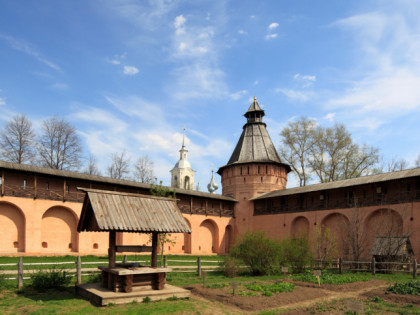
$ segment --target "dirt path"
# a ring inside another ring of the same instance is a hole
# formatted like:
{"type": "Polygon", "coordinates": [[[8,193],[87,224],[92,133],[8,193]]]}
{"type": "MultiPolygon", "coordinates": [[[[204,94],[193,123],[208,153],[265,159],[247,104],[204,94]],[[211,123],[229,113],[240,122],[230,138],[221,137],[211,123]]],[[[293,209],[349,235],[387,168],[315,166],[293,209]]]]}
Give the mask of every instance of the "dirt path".
{"type": "Polygon", "coordinates": [[[279,294],[271,297],[257,296],[246,297],[242,296],[233,296],[224,289],[217,290],[211,289],[205,289],[198,285],[191,287],[192,291],[192,297],[200,302],[209,306],[209,308],[203,310],[202,314],[209,314],[209,309],[211,314],[254,314],[262,311],[279,310],[284,310],[288,314],[305,313],[306,309],[314,306],[319,303],[327,303],[333,300],[352,299],[366,299],[367,292],[382,290],[388,286],[384,281],[374,280],[369,282],[348,284],[342,285],[326,285],[320,288],[316,285],[305,283],[296,283],[296,289],[292,292],[279,294]]]}
{"type": "Polygon", "coordinates": [[[323,290],[325,293],[325,297],[317,298],[305,301],[283,305],[280,307],[273,308],[276,310],[293,309],[307,308],[313,306],[318,303],[323,302],[328,302],[333,300],[346,299],[351,299],[351,298],[355,299],[366,293],[371,291],[388,287],[390,285],[384,284],[377,286],[373,287],[369,287],[359,290],[351,292],[335,292],[328,290],[323,290]]]}

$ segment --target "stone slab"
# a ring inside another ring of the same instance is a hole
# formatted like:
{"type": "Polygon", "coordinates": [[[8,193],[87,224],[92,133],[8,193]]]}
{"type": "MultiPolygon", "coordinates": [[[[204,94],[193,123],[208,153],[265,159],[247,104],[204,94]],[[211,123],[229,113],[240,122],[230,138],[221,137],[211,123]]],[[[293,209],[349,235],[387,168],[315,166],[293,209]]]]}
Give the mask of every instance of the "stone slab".
{"type": "Polygon", "coordinates": [[[136,290],[130,293],[122,292],[114,292],[106,288],[101,287],[100,283],[90,283],[86,284],[76,285],[76,293],[94,304],[101,306],[105,306],[110,303],[119,304],[126,304],[135,301],[139,303],[143,303],[143,298],[148,297],[153,301],[164,300],[174,296],[178,298],[190,298],[190,291],[182,288],[166,284],[163,290],[154,290],[149,286],[136,288],[136,290]]]}

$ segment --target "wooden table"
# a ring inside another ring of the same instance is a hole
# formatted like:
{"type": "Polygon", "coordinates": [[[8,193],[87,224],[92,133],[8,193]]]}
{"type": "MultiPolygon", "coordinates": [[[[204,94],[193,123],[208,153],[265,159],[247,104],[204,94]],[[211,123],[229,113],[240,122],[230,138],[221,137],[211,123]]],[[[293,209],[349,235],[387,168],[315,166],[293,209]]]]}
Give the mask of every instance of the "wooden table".
{"type": "Polygon", "coordinates": [[[151,285],[154,290],[159,290],[163,289],[166,282],[166,273],[173,270],[170,268],[155,268],[142,266],[138,267],[131,267],[127,268],[121,267],[110,268],[106,266],[101,266],[97,267],[102,271],[102,281],[101,285],[114,291],[115,292],[132,292],[133,287],[140,286],[146,286],[151,285]]]}

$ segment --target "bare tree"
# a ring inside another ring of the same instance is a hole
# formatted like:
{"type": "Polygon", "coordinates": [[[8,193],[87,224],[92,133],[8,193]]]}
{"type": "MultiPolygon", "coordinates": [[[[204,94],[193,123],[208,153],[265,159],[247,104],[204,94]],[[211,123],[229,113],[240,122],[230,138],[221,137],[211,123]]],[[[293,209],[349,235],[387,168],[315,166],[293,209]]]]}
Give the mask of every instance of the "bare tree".
{"type": "Polygon", "coordinates": [[[420,167],[420,153],[415,161],[415,165],[416,167],[420,167]]]}
{"type": "Polygon", "coordinates": [[[316,125],[315,121],[302,117],[300,119],[294,122],[289,122],[287,126],[281,132],[283,146],[280,147],[279,151],[281,159],[291,165],[292,168],[298,177],[300,182],[300,186],[305,186],[310,178],[310,173],[308,169],[309,155],[314,142],[313,136],[313,132],[316,125]]]}
{"type": "Polygon", "coordinates": [[[409,167],[409,163],[404,158],[400,158],[394,157],[389,161],[388,160],[387,168],[387,172],[391,172],[400,171],[407,169],[409,167]]]}
{"type": "Polygon", "coordinates": [[[24,114],[14,116],[6,125],[4,130],[0,135],[1,157],[7,161],[21,164],[24,163],[33,163],[35,158],[34,141],[35,135],[32,129],[32,124],[24,114]]]}
{"type": "Polygon", "coordinates": [[[95,156],[91,154],[90,154],[87,166],[86,167],[84,173],[91,175],[96,175],[100,176],[101,174],[101,173],[98,168],[97,164],[97,160],[95,156]]]}
{"type": "Polygon", "coordinates": [[[351,178],[369,174],[378,161],[378,149],[366,145],[360,146],[353,142],[350,134],[342,124],[337,124],[331,128],[325,128],[321,126],[316,126],[316,121],[302,118],[297,121],[289,124],[285,127],[281,133],[283,146],[280,149],[280,156],[285,162],[289,163],[299,178],[301,186],[305,186],[311,177],[317,177],[322,183],[351,178]]]}
{"type": "Polygon", "coordinates": [[[146,155],[138,158],[136,163],[134,166],[134,179],[139,182],[151,184],[154,180],[155,176],[153,167],[154,165],[153,161],[149,159],[150,158],[146,155]]]}
{"type": "Polygon", "coordinates": [[[54,169],[65,170],[73,170],[80,166],[80,159],[82,151],[81,143],[76,130],[70,123],[63,118],[54,116],[55,117],[49,118],[44,120],[42,126],[42,134],[39,140],[38,150],[40,158],[41,165],[54,169]]]}
{"type": "Polygon", "coordinates": [[[364,223],[366,218],[366,214],[358,208],[358,205],[356,200],[354,206],[348,213],[348,221],[343,215],[339,223],[339,227],[341,232],[340,237],[344,248],[347,252],[349,257],[354,261],[359,261],[364,254],[366,254],[366,251],[369,245],[368,240],[368,230],[364,227],[364,223]]]}
{"type": "Polygon", "coordinates": [[[124,151],[120,153],[113,153],[111,156],[112,163],[111,164],[108,168],[108,174],[111,178],[120,179],[127,179],[130,172],[130,159],[127,155],[125,151],[124,151]]]}

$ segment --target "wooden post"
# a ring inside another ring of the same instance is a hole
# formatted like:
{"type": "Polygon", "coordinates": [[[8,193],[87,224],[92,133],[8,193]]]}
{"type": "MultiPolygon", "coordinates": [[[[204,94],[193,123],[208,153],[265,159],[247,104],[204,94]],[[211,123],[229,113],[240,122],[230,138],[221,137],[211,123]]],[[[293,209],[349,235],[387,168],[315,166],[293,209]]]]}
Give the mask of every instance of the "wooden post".
{"type": "Polygon", "coordinates": [[[158,234],[157,232],[153,232],[152,235],[152,252],[151,263],[151,267],[157,267],[157,259],[158,241],[158,234]]]}
{"type": "Polygon", "coordinates": [[[22,289],[23,287],[23,261],[22,257],[19,258],[18,269],[18,289],[22,289]]]}
{"type": "Polygon", "coordinates": [[[66,195],[66,180],[64,180],[63,183],[63,201],[65,201],[66,195]]]}
{"type": "Polygon", "coordinates": [[[340,256],[339,261],[339,274],[342,274],[343,264],[343,260],[340,256]]]}
{"type": "Polygon", "coordinates": [[[197,259],[197,270],[198,276],[201,276],[201,259],[199,256],[197,259]]]}
{"type": "Polygon", "coordinates": [[[77,280],[76,284],[79,285],[82,283],[81,277],[82,277],[81,258],[80,256],[77,256],[76,267],[77,280]]]}
{"type": "Polygon", "coordinates": [[[4,171],[2,168],[1,179],[1,196],[4,196],[5,178],[4,177],[4,171]]]}
{"type": "Polygon", "coordinates": [[[34,199],[38,198],[37,197],[37,176],[35,173],[34,178],[34,199]]]}
{"type": "Polygon", "coordinates": [[[417,275],[417,263],[416,259],[414,259],[413,264],[413,279],[416,279],[417,275]]]}
{"type": "Polygon", "coordinates": [[[376,258],[372,257],[371,267],[372,273],[372,275],[375,275],[376,273],[376,266],[375,259],[376,258]]]}
{"type": "Polygon", "coordinates": [[[166,269],[167,265],[167,258],[166,254],[163,258],[163,265],[166,269]]]}
{"type": "Polygon", "coordinates": [[[127,255],[124,255],[123,260],[123,264],[127,264],[127,255]]]}
{"type": "Polygon", "coordinates": [[[109,234],[109,268],[115,268],[116,266],[116,231],[110,231],[109,234]]]}

